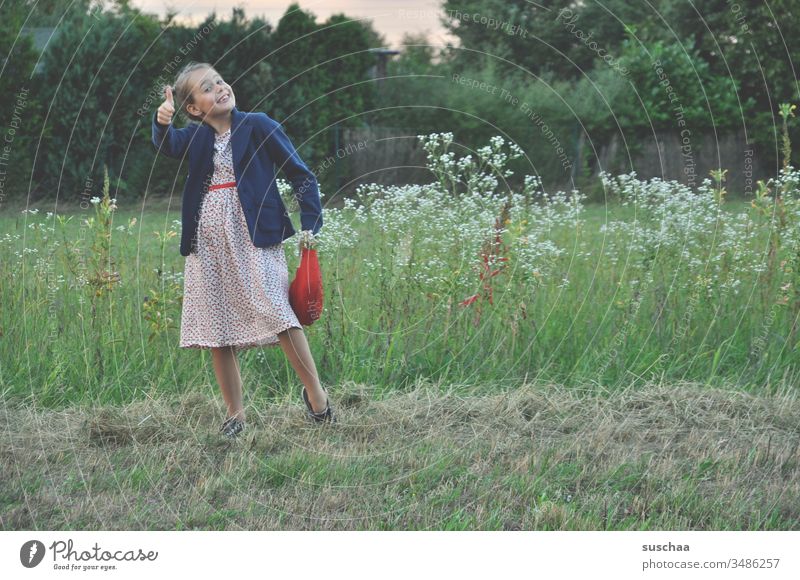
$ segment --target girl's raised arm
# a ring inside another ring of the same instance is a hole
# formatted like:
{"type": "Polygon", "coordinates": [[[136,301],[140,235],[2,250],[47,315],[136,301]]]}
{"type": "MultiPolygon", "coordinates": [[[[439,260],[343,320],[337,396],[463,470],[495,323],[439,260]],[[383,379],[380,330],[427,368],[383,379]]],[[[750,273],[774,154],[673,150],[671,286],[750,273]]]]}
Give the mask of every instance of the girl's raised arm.
{"type": "Polygon", "coordinates": [[[157,150],[170,157],[179,158],[183,157],[189,144],[191,135],[195,128],[190,127],[175,129],[172,124],[172,118],[175,111],[171,86],[165,86],[165,100],[159,107],[153,118],[152,129],[152,141],[157,150]]]}

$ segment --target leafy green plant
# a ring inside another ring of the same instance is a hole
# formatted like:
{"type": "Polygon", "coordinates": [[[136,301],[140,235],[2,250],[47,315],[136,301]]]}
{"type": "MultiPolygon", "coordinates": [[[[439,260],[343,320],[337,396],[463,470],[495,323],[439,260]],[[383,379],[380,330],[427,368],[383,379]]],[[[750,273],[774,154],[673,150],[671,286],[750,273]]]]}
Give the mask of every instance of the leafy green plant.
{"type": "Polygon", "coordinates": [[[163,233],[158,231],[153,232],[159,242],[160,254],[162,261],[159,267],[155,269],[157,277],[156,286],[149,289],[148,295],[144,297],[143,308],[143,316],[150,326],[150,333],[148,337],[148,342],[172,329],[178,329],[176,322],[179,318],[183,299],[183,293],[182,274],[171,273],[167,274],[164,270],[163,256],[165,255],[166,245],[169,240],[177,236],[177,233],[173,227],[163,233]]]}

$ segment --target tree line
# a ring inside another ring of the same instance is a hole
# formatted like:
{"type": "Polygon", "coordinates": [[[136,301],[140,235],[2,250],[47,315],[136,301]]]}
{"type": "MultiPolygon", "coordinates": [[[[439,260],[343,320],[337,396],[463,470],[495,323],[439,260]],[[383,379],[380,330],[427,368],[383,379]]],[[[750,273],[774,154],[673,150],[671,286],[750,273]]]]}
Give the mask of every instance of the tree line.
{"type": "Polygon", "coordinates": [[[787,28],[800,12],[799,0],[710,0],[701,4],[677,0],[530,3],[525,0],[443,0],[440,6],[442,24],[458,39],[455,44],[436,45],[423,33],[406,33],[398,56],[388,61],[387,76],[378,83],[369,75],[377,57],[369,50],[387,45],[369,20],[357,20],[340,13],[319,22],[313,13],[291,3],[275,26],[236,7],[225,20],[212,13],[194,27],[176,23],[174,12],[158,18],[119,0],[103,7],[88,0],[9,0],[0,23],[0,49],[4,57],[0,80],[4,145],[0,159],[2,197],[72,198],[99,187],[106,166],[118,193],[139,196],[146,190],[163,193],[180,186],[172,160],[156,158],[150,144],[150,120],[167,83],[187,61],[210,61],[233,86],[240,110],[261,110],[283,123],[311,166],[330,155],[337,145],[332,130],[337,127],[394,127],[412,134],[450,131],[464,147],[500,134],[521,144],[545,177],[563,177],[566,170],[579,180],[588,177],[593,158],[573,159],[577,142],[606,143],[614,133],[622,136],[629,152],[661,131],[683,131],[694,135],[742,131],[768,161],[779,163],[779,103],[800,101],[794,62],[800,57],[800,38],[787,28]],[[22,28],[53,26],[57,32],[40,55],[22,28]],[[580,164],[566,168],[564,157],[580,164]]]}

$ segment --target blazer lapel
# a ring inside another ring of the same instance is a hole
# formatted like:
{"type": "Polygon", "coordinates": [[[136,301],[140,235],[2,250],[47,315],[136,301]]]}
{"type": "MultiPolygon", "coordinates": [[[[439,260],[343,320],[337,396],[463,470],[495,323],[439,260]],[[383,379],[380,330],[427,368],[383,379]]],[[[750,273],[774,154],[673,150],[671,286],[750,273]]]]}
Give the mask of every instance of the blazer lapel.
{"type": "MultiPolygon", "coordinates": [[[[196,144],[195,147],[196,155],[196,160],[190,160],[192,166],[204,171],[207,174],[213,171],[213,144],[215,131],[209,126],[203,123],[195,137],[196,144]]],[[[200,179],[205,179],[211,177],[208,175],[203,175],[200,179]]]]}
{"type": "Polygon", "coordinates": [[[232,148],[232,155],[234,170],[238,180],[240,175],[238,169],[241,165],[242,159],[247,148],[252,128],[251,124],[243,123],[246,116],[245,113],[240,112],[236,107],[232,107],[232,114],[231,136],[232,148]]]}
{"type": "MultiPolygon", "coordinates": [[[[239,169],[242,163],[242,159],[246,151],[252,129],[251,125],[244,122],[246,115],[233,106],[232,111],[231,134],[232,158],[237,182],[241,175],[239,169]]],[[[204,177],[210,179],[213,168],[214,141],[216,133],[212,127],[204,123],[195,139],[196,143],[195,147],[199,157],[194,163],[209,174],[204,177]]]]}

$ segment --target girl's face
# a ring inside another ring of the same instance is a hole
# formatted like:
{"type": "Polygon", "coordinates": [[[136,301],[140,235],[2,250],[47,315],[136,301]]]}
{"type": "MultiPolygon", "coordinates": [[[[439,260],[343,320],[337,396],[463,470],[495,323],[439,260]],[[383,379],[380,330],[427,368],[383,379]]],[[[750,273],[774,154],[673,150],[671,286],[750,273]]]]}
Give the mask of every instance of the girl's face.
{"type": "Polygon", "coordinates": [[[193,103],[187,105],[187,109],[190,113],[202,117],[211,116],[215,117],[230,113],[235,104],[235,96],[232,89],[214,69],[198,69],[192,73],[188,85],[192,87],[193,103]]]}

